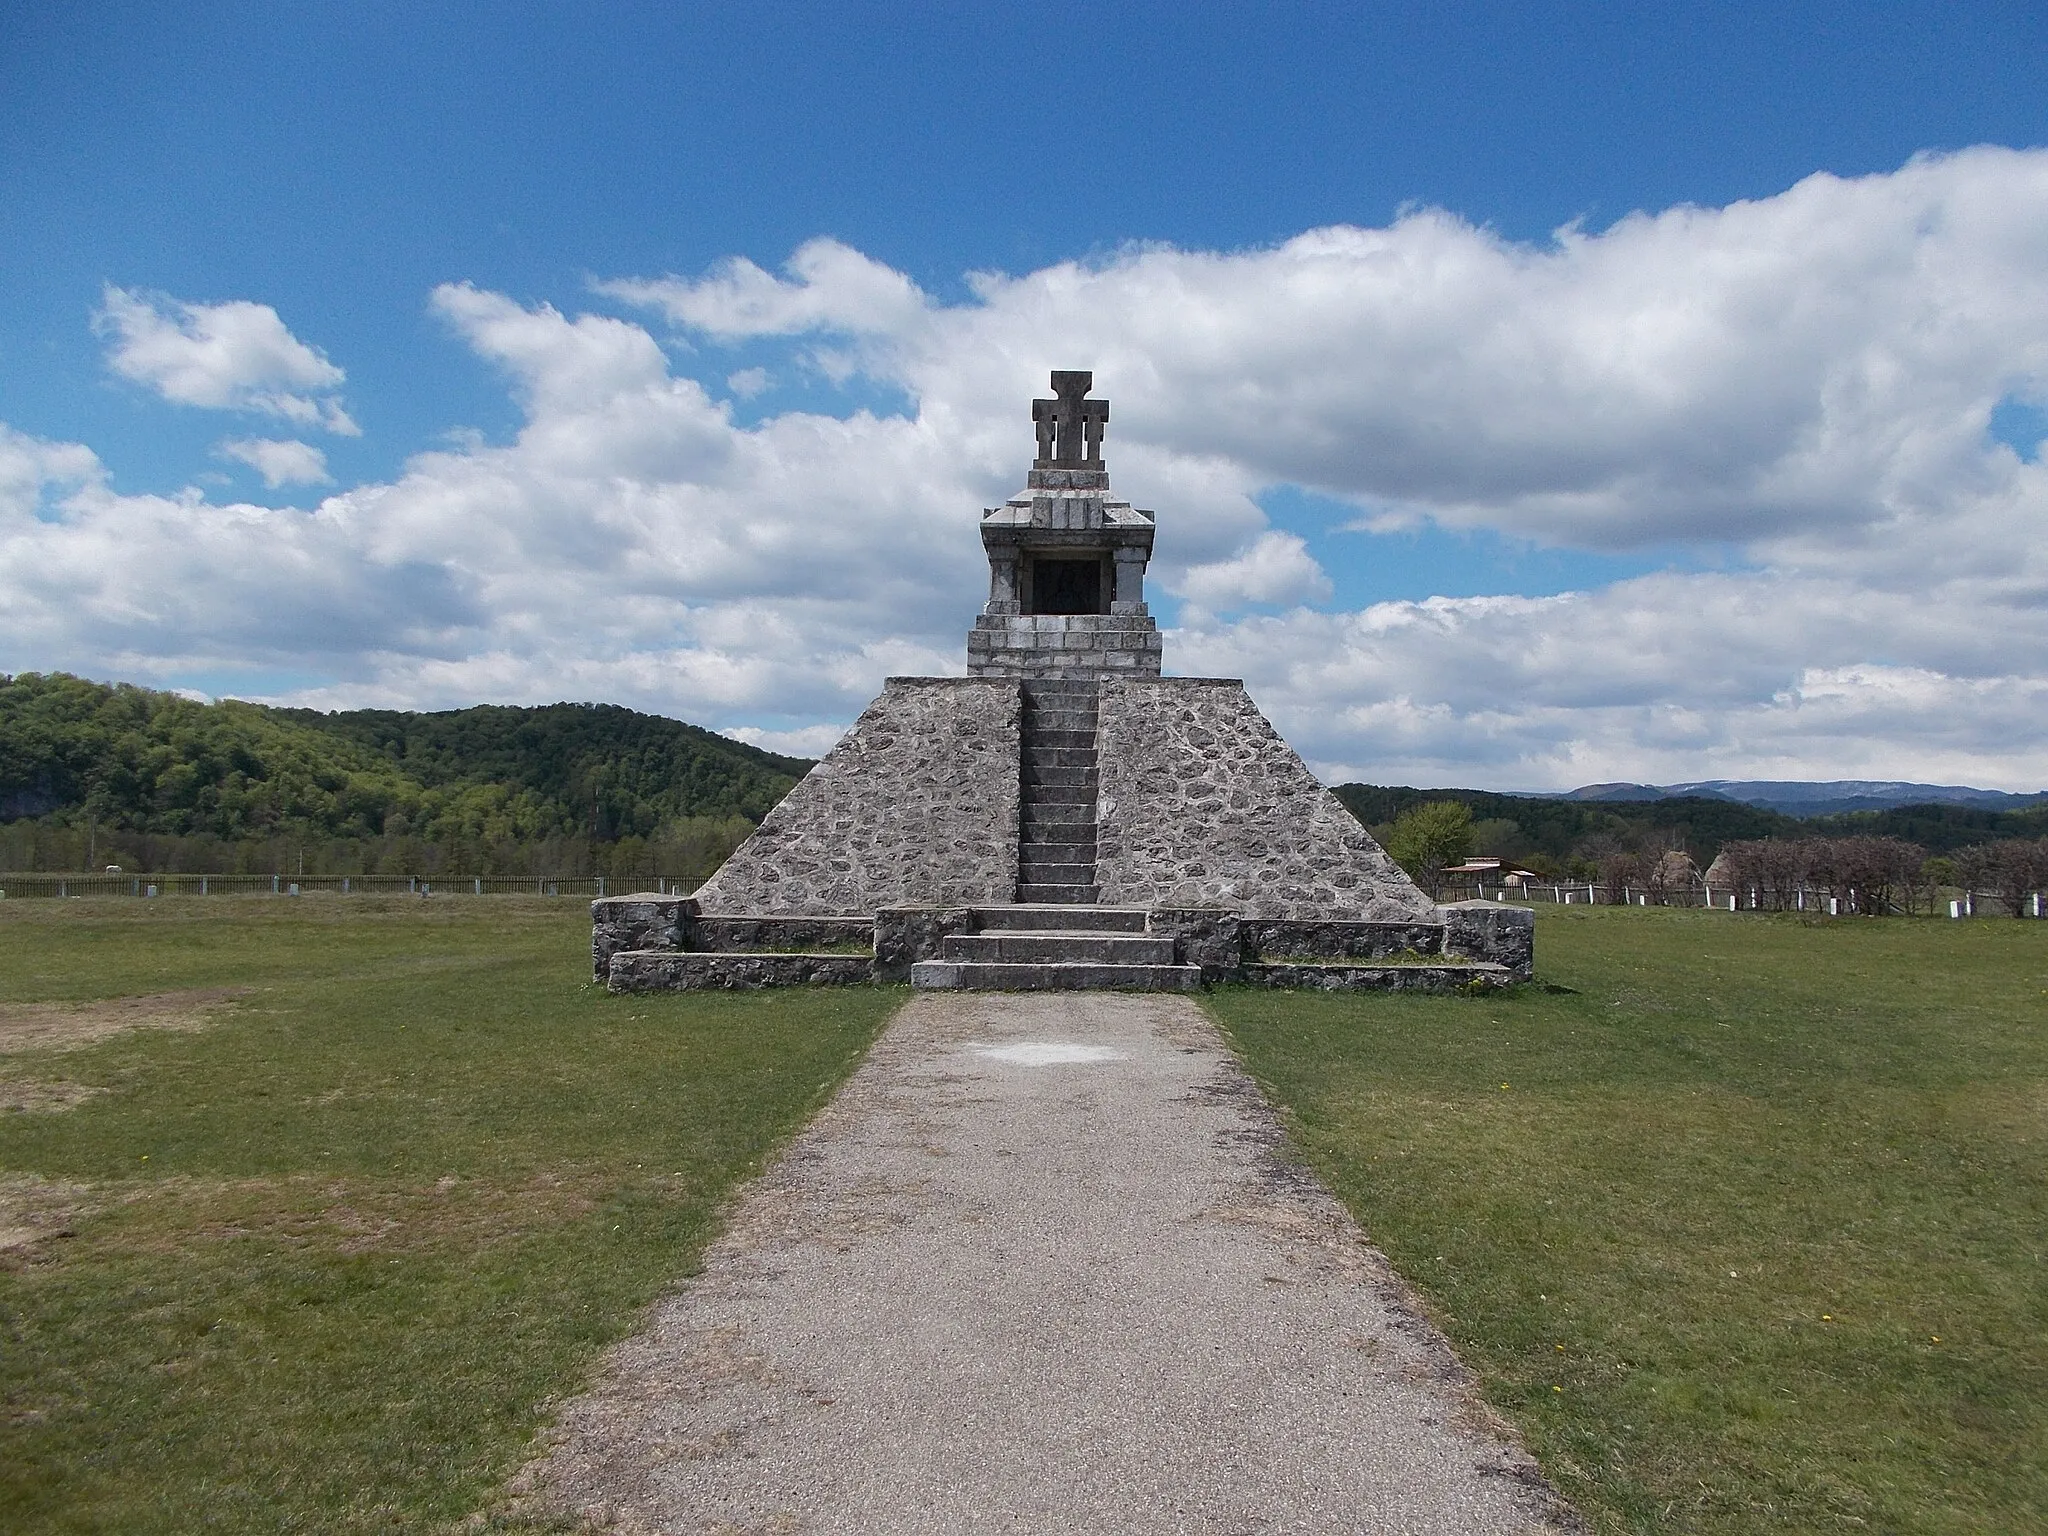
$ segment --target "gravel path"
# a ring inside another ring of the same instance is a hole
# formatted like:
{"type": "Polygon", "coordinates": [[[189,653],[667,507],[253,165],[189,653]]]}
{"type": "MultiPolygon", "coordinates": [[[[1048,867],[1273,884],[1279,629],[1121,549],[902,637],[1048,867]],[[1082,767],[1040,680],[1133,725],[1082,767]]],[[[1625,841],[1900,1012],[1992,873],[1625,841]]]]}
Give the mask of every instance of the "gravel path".
{"type": "Polygon", "coordinates": [[[520,1507],[581,1513],[593,1526],[635,1532],[1498,1533],[1576,1529],[1570,1514],[1477,1405],[1447,1344],[1407,1306],[1384,1261],[1320,1184],[1276,1158],[1278,1123],[1197,1005],[1177,996],[948,993],[912,1000],[832,1105],[738,1205],[704,1272],[658,1306],[647,1330],[616,1350],[595,1390],[565,1408],[551,1451],[516,1480],[520,1507]]]}

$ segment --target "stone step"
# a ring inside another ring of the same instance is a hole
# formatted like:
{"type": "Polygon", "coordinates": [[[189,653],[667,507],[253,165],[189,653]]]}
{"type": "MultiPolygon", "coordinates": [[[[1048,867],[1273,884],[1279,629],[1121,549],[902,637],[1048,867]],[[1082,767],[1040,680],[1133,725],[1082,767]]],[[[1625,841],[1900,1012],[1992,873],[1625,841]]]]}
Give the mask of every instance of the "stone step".
{"type": "Polygon", "coordinates": [[[1018,885],[1023,886],[1058,886],[1062,887],[1093,886],[1098,882],[1094,864],[1021,864],[1018,873],[1018,885]]]}
{"type": "Polygon", "coordinates": [[[1055,930],[950,935],[943,940],[939,958],[953,961],[1059,963],[1090,962],[1132,965],[1166,965],[1174,962],[1174,939],[1169,935],[1092,933],[1055,930]]]}
{"type": "Polygon", "coordinates": [[[1027,739],[1046,731],[1078,731],[1093,734],[1099,729],[1099,717],[1095,711],[1056,711],[1043,710],[1026,712],[1021,727],[1027,739]]]}
{"type": "Polygon", "coordinates": [[[1032,731],[1027,728],[1024,734],[1024,750],[1050,748],[1079,749],[1093,752],[1096,742],[1096,733],[1092,731],[1062,730],[1032,731]]]}
{"type": "Polygon", "coordinates": [[[1127,933],[1147,932],[1148,914],[1147,909],[1126,907],[1021,904],[972,908],[972,918],[981,932],[1058,930],[1127,933]]]}
{"type": "Polygon", "coordinates": [[[1022,807],[1022,831],[1024,839],[1038,839],[1044,835],[1036,829],[1048,825],[1065,824],[1084,825],[1092,829],[1096,823],[1094,798],[1091,794],[1086,802],[1026,802],[1022,807]]]}
{"type": "Polygon", "coordinates": [[[1075,804],[1093,805],[1098,797],[1094,784],[1056,784],[1026,784],[1023,788],[1022,802],[1029,806],[1045,806],[1075,804]]]}
{"type": "Polygon", "coordinates": [[[1018,887],[1072,889],[1077,888],[1096,889],[1096,873],[1093,865],[1035,865],[1020,867],[1018,874],[1018,887]]]}
{"type": "Polygon", "coordinates": [[[1023,772],[1023,783],[1027,788],[1042,785],[1076,786],[1093,788],[1097,781],[1097,769],[1093,766],[1041,765],[1030,763],[1027,759],[1023,772]]]}
{"type": "Polygon", "coordinates": [[[1093,680],[1081,679],[1052,678],[1027,680],[1022,690],[1028,703],[1036,704],[1042,701],[1065,701],[1080,700],[1092,704],[1099,697],[1098,686],[1093,680]]]}
{"type": "Polygon", "coordinates": [[[1033,845],[1068,844],[1086,844],[1092,849],[1096,841],[1097,825],[1093,819],[1082,822],[1031,823],[1027,807],[1025,813],[1026,824],[1020,843],[1020,857],[1024,856],[1024,850],[1033,845]]]}
{"type": "Polygon", "coordinates": [[[1091,839],[1066,842],[1033,839],[1020,842],[1020,865],[1093,865],[1096,859],[1095,841],[1091,839]]]}
{"type": "Polygon", "coordinates": [[[941,959],[919,962],[912,966],[911,985],[920,989],[1009,990],[1130,990],[1191,992],[1201,989],[1201,971],[1197,966],[1129,964],[1094,962],[1043,963],[950,961],[941,959]]]}
{"type": "Polygon", "coordinates": [[[1037,747],[1027,741],[1023,749],[1023,762],[1028,767],[1068,767],[1091,768],[1097,766],[1097,754],[1093,746],[1083,748],[1037,747]]]}
{"type": "Polygon", "coordinates": [[[1092,905],[1099,895],[1099,888],[1094,884],[1036,882],[1028,884],[1020,881],[1017,889],[1019,902],[1092,905]]]}

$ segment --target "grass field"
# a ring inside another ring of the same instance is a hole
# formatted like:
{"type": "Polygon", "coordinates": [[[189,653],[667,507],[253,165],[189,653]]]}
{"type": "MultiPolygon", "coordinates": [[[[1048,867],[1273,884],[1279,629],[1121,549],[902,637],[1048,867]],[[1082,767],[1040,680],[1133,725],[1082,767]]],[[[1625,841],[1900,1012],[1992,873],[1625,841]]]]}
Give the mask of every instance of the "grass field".
{"type": "Polygon", "coordinates": [[[694,1263],[721,1197],[832,1092],[902,995],[894,989],[614,998],[588,986],[588,909],[573,900],[201,899],[0,903],[0,1101],[35,1106],[0,1115],[0,1528],[9,1532],[394,1531],[441,1529],[486,1502],[557,1395],[573,1390],[648,1299],[694,1263]],[[137,1015],[94,1000],[141,995],[159,1000],[137,1015]]]}
{"type": "Polygon", "coordinates": [[[1541,987],[1487,999],[1218,992],[1209,1002],[1285,1114],[1298,1144],[1410,1280],[1553,1477],[1601,1531],[2018,1533],[2048,1529],[2048,923],[1801,919],[1702,912],[1563,908],[1540,912],[1541,987]]]}
{"type": "MultiPolygon", "coordinates": [[[[33,1106],[0,1114],[0,1528],[10,1532],[440,1530],[487,1503],[549,1411],[656,1292],[694,1264],[721,1197],[832,1091],[903,994],[895,989],[613,998],[587,986],[587,913],[566,899],[196,899],[0,903],[0,1102],[33,1106]]],[[[1563,908],[1540,912],[1542,986],[1481,998],[1219,991],[1210,1000],[1312,1160],[1386,1248],[1558,1482],[1603,1531],[2019,1533],[2048,1527],[2048,924],[1814,920],[1719,913],[1563,908]]]]}

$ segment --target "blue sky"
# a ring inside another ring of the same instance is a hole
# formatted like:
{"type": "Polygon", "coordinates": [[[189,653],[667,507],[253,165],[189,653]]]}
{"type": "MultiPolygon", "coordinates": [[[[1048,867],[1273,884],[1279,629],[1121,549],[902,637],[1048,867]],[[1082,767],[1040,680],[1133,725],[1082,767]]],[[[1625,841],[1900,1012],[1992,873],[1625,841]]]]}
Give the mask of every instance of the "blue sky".
{"type": "Polygon", "coordinates": [[[680,7],[104,6],[0,18],[0,411],[16,467],[0,663],[335,705],[606,697],[815,751],[889,671],[958,668],[957,635],[979,598],[972,509],[1020,480],[1044,366],[1095,366],[1117,409],[1110,449],[1120,488],[1162,513],[1157,608],[1175,630],[1170,669],[1240,672],[1327,774],[1516,787],[1627,777],[1933,777],[2041,788],[2048,741],[2022,728],[2044,679],[1940,615],[2010,607],[2022,650],[2040,616],[2041,284],[2029,257],[2048,225],[2034,148],[2048,141],[2048,13],[2024,6],[680,7]],[[785,265],[823,239],[843,255],[805,275],[785,265]],[[729,280],[738,258],[771,286],[750,298],[729,280]],[[1987,316],[1973,283],[2017,290],[1987,316]],[[1310,235],[1352,230],[1335,257],[1310,235]]]}

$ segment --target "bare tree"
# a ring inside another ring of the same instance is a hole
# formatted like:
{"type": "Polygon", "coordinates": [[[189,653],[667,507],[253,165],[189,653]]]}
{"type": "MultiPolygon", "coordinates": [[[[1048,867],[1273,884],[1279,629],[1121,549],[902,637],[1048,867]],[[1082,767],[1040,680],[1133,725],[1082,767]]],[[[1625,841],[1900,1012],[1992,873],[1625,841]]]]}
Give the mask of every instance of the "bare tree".
{"type": "Polygon", "coordinates": [[[1619,903],[1626,901],[1629,887],[1641,887],[1645,885],[1645,862],[1640,854],[1624,848],[1618,848],[1604,854],[1599,861],[1601,881],[1606,888],[1610,902],[1619,903]]]}
{"type": "Polygon", "coordinates": [[[1952,856],[1959,879],[1967,890],[1980,891],[2001,901],[2013,917],[2027,916],[2034,896],[2048,886],[2048,840],[2007,839],[1963,847],[1952,856]]]}

